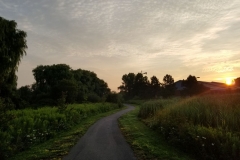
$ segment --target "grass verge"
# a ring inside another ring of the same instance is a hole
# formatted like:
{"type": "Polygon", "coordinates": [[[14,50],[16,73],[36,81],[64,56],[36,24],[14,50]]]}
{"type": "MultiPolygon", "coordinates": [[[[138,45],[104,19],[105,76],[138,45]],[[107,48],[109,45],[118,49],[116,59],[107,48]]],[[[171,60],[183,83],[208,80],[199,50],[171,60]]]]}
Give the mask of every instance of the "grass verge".
{"type": "Polygon", "coordinates": [[[192,159],[192,158],[185,154],[179,151],[171,146],[162,138],[155,132],[149,128],[142,122],[139,120],[137,116],[139,111],[139,107],[138,108],[137,106],[135,110],[128,113],[119,118],[119,124],[122,131],[127,141],[131,146],[138,160],[170,160],[188,160],[192,159]]]}
{"type": "Polygon", "coordinates": [[[95,123],[98,120],[102,118],[117,112],[121,110],[127,108],[125,107],[123,108],[117,109],[104,113],[99,114],[85,119],[80,123],[68,131],[60,133],[57,137],[41,144],[32,147],[28,150],[20,153],[9,159],[11,160],[41,160],[56,160],[61,159],[66,155],[67,155],[70,150],[85,133],[91,125],[95,123]]]}

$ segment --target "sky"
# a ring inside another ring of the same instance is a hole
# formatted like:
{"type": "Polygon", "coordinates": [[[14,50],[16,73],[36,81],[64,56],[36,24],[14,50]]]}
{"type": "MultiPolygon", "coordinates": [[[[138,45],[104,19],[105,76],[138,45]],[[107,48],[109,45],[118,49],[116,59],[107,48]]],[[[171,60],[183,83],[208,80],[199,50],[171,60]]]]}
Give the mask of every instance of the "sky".
{"type": "Polygon", "coordinates": [[[95,72],[99,78],[104,80],[113,91],[118,91],[117,87],[121,85],[121,79],[124,74],[133,73],[146,72],[149,79],[154,75],[162,82],[163,77],[167,74],[171,74],[175,81],[185,79],[191,74],[197,76],[202,81],[208,81],[225,82],[225,77],[235,78],[240,76],[240,0],[50,0],[0,0],[0,17],[10,20],[16,20],[19,29],[27,32],[27,55],[22,58],[17,74],[18,78],[18,87],[26,85],[32,85],[35,81],[31,71],[39,65],[67,64],[73,69],[79,68],[95,72]]]}

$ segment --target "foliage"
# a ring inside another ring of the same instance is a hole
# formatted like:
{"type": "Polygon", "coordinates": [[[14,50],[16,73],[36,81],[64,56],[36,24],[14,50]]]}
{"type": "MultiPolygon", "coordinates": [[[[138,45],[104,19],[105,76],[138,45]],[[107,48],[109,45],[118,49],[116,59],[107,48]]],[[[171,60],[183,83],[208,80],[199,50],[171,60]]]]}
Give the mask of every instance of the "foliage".
{"type": "MultiPolygon", "coordinates": [[[[0,72],[0,97],[8,99],[11,103],[15,104],[18,103],[14,93],[16,89],[17,83],[17,77],[15,73],[17,70],[22,57],[26,54],[27,45],[26,42],[26,38],[27,34],[24,31],[17,29],[17,23],[14,21],[10,21],[0,17],[0,65],[1,63],[0,72]]],[[[9,107],[11,106],[6,106],[9,107]]]]}
{"type": "Polygon", "coordinates": [[[182,85],[182,86],[186,87],[183,92],[183,94],[188,95],[194,95],[202,93],[208,90],[208,88],[198,83],[197,78],[197,77],[190,75],[189,75],[186,80],[183,80],[182,85]]]}
{"type": "Polygon", "coordinates": [[[115,103],[117,103],[119,107],[119,108],[123,106],[123,98],[121,93],[111,92],[107,97],[106,102],[115,103]]]}
{"type": "Polygon", "coordinates": [[[110,92],[107,83],[97,77],[97,75],[93,72],[81,69],[73,70],[68,65],[64,64],[48,65],[45,66],[41,65],[36,67],[33,72],[36,82],[32,87],[33,92],[32,100],[31,98],[32,103],[51,105],[55,105],[57,100],[61,97],[61,93],[64,92],[66,95],[66,103],[72,103],[77,102],[79,103],[88,101],[91,102],[100,102],[104,100],[110,92]]]}
{"type": "Polygon", "coordinates": [[[164,139],[165,138],[159,137],[158,133],[152,130],[139,120],[137,116],[139,111],[139,107],[135,107],[137,108],[135,110],[128,113],[119,118],[120,127],[127,141],[131,146],[137,159],[143,159],[154,160],[162,159],[169,160],[187,160],[192,159],[189,157],[185,154],[180,152],[175,148],[167,143],[164,139]]]}
{"type": "Polygon", "coordinates": [[[148,80],[148,78],[149,77],[142,75],[146,73],[141,73],[133,74],[135,73],[130,73],[122,76],[122,85],[118,87],[118,88],[122,94],[123,93],[125,99],[128,100],[135,98],[133,97],[138,97],[142,99],[147,99],[161,97],[159,96],[167,97],[171,96],[175,94],[175,89],[174,80],[171,75],[169,75],[167,74],[163,79],[164,83],[162,84],[161,84],[156,76],[152,76],[150,79],[151,81],[148,80]]]}
{"type": "Polygon", "coordinates": [[[147,96],[148,90],[149,80],[148,82],[148,77],[143,75],[143,73],[137,73],[135,77],[134,88],[134,96],[139,96],[137,97],[146,98],[147,96]]]}
{"type": "Polygon", "coordinates": [[[16,81],[16,77],[15,72],[17,69],[21,59],[22,58],[24,54],[26,54],[25,50],[27,47],[26,42],[26,38],[27,34],[23,31],[17,29],[17,23],[14,21],[10,21],[0,17],[0,62],[1,66],[0,71],[0,84],[7,83],[12,85],[17,82],[16,81]]]}
{"type": "Polygon", "coordinates": [[[225,95],[209,95],[179,99],[175,99],[169,100],[169,103],[160,102],[155,104],[154,103],[145,104],[140,110],[140,112],[146,111],[148,113],[139,114],[149,126],[156,129],[160,134],[164,136],[167,141],[172,144],[187,152],[189,152],[194,155],[199,159],[240,159],[240,129],[239,125],[240,121],[239,117],[240,113],[240,107],[239,94],[227,94],[225,95]],[[162,107],[158,107],[161,103],[162,107]]]}
{"type": "Polygon", "coordinates": [[[77,144],[77,143],[82,136],[87,132],[88,128],[92,125],[98,120],[102,118],[117,112],[118,111],[122,109],[123,108],[119,108],[106,112],[102,113],[83,119],[76,125],[70,129],[63,132],[57,134],[54,138],[47,141],[43,143],[31,146],[30,148],[25,151],[19,153],[14,155],[14,156],[9,158],[9,160],[36,160],[41,159],[52,160],[61,159],[66,155],[67,155],[72,147],[77,144]]]}
{"type": "Polygon", "coordinates": [[[118,87],[118,88],[121,92],[125,93],[127,97],[132,98],[134,95],[134,90],[135,78],[135,74],[133,73],[128,73],[130,74],[126,74],[122,76],[122,81],[123,81],[121,86],[118,87]]]}
{"type": "Polygon", "coordinates": [[[156,76],[153,76],[149,79],[151,79],[150,84],[150,90],[149,88],[150,92],[151,97],[155,98],[160,96],[161,92],[161,84],[156,76]]]}
{"type": "Polygon", "coordinates": [[[87,101],[90,102],[94,103],[102,101],[101,100],[101,98],[95,93],[89,93],[88,96],[87,101]]]}
{"type": "Polygon", "coordinates": [[[0,131],[1,140],[0,149],[1,149],[0,153],[6,157],[11,156],[16,153],[25,150],[33,145],[41,143],[54,137],[58,134],[63,131],[68,130],[74,126],[79,123],[84,119],[88,117],[109,111],[114,109],[119,108],[117,104],[107,103],[98,103],[94,104],[72,104],[67,106],[67,108],[47,107],[36,109],[37,110],[32,109],[16,110],[8,111],[7,114],[16,117],[13,119],[9,119],[5,124],[5,128],[0,131]]]}
{"type": "Polygon", "coordinates": [[[72,80],[67,80],[66,79],[59,81],[58,84],[55,85],[52,89],[52,97],[55,97],[52,99],[58,99],[62,97],[62,93],[65,93],[66,97],[65,96],[66,100],[65,102],[68,103],[74,103],[76,99],[77,95],[77,86],[76,82],[72,80]]]}
{"type": "Polygon", "coordinates": [[[240,87],[240,77],[239,77],[235,79],[234,78],[235,85],[239,87],[240,87]]]}
{"type": "Polygon", "coordinates": [[[174,83],[174,80],[172,76],[167,74],[166,74],[163,79],[164,85],[164,86],[171,85],[174,83]]]}
{"type": "Polygon", "coordinates": [[[163,88],[162,95],[165,99],[166,98],[173,96],[175,93],[176,87],[175,89],[174,81],[173,77],[170,75],[166,74],[163,78],[163,88]]]}
{"type": "Polygon", "coordinates": [[[8,122],[12,120],[13,118],[14,120],[14,116],[12,114],[8,113],[7,112],[8,109],[5,104],[4,99],[0,98],[0,118],[1,116],[0,121],[0,137],[1,141],[0,150],[0,158],[1,156],[3,160],[4,159],[6,158],[5,153],[7,150],[9,144],[7,143],[9,142],[5,140],[11,137],[9,136],[11,135],[9,135],[3,131],[6,131],[8,127],[8,122]]]}

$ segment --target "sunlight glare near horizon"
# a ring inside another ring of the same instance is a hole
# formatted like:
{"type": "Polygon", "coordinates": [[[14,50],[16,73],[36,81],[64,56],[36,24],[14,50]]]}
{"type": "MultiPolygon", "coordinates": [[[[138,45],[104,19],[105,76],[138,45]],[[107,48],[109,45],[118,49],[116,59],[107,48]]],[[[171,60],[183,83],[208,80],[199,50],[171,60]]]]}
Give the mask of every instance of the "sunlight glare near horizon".
{"type": "Polygon", "coordinates": [[[225,83],[228,85],[233,85],[234,84],[234,80],[231,78],[227,77],[225,83]]]}

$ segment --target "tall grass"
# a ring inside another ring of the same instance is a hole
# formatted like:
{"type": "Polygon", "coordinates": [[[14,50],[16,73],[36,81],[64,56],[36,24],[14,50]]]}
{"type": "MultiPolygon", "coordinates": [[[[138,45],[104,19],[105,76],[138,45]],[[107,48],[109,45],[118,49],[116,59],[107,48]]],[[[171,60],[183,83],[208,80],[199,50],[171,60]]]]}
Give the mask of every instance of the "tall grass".
{"type": "Polygon", "coordinates": [[[161,100],[157,102],[150,102],[143,104],[142,108],[140,109],[139,116],[144,119],[148,125],[156,129],[171,143],[186,151],[190,152],[195,155],[200,159],[240,159],[240,94],[227,94],[225,95],[209,95],[193,97],[183,99],[161,100]]]}
{"type": "Polygon", "coordinates": [[[158,111],[163,109],[165,107],[171,104],[173,104],[177,103],[180,99],[178,98],[174,98],[172,99],[166,99],[154,100],[148,101],[142,104],[141,107],[141,108],[138,115],[139,117],[144,118],[153,117],[158,111]]]}
{"type": "Polygon", "coordinates": [[[63,111],[61,111],[57,108],[47,107],[36,109],[37,110],[31,109],[17,110],[9,111],[7,114],[13,115],[14,117],[12,120],[7,122],[7,127],[0,131],[0,136],[1,142],[0,146],[2,154],[6,158],[11,155],[24,150],[31,146],[45,141],[53,137],[63,131],[69,129],[78,123],[83,119],[97,114],[109,111],[120,107],[116,104],[108,103],[98,103],[96,104],[74,104],[70,105],[63,111]]]}

